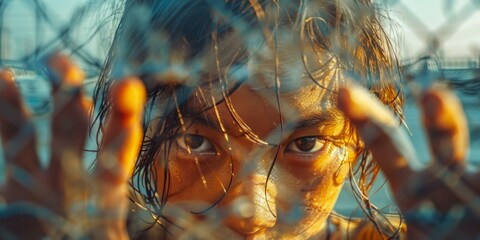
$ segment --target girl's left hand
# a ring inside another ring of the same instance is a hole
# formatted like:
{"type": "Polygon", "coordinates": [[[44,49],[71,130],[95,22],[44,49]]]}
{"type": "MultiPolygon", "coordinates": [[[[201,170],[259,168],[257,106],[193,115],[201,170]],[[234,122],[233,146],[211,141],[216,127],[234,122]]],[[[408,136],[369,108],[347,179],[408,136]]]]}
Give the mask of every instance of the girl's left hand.
{"type": "Polygon", "coordinates": [[[467,122],[461,104],[452,92],[440,87],[434,88],[425,93],[421,99],[421,103],[424,127],[430,146],[429,150],[434,160],[427,166],[422,169],[412,168],[412,163],[416,161],[414,152],[411,144],[392,113],[379,101],[373,97],[364,89],[354,84],[340,89],[339,98],[340,107],[357,129],[358,133],[387,178],[399,207],[407,223],[408,235],[411,239],[429,238],[433,239],[444,238],[469,239],[480,234],[480,172],[476,171],[472,172],[466,169],[465,159],[469,143],[467,122]]]}

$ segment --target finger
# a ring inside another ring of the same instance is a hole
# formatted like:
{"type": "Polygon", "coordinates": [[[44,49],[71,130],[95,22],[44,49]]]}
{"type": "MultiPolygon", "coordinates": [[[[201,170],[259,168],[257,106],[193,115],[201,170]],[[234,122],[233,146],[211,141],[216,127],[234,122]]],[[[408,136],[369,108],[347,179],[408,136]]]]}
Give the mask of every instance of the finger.
{"type": "Polygon", "coordinates": [[[36,141],[33,122],[30,119],[28,110],[21,99],[21,96],[16,86],[13,73],[8,70],[0,70],[0,131],[6,160],[9,164],[13,164],[22,168],[31,173],[37,169],[39,169],[39,162],[36,151],[36,141]]]}
{"type": "Polygon", "coordinates": [[[48,67],[52,74],[50,79],[53,85],[54,92],[58,91],[61,87],[66,85],[69,86],[82,86],[84,79],[84,73],[66,56],[62,54],[58,53],[59,54],[54,54],[49,58],[47,63],[48,67]]]}
{"type": "Polygon", "coordinates": [[[144,86],[142,82],[135,78],[128,78],[113,85],[110,96],[112,107],[104,134],[99,157],[95,171],[100,181],[115,185],[125,185],[131,175],[135,161],[138,155],[143,135],[142,124],[143,111],[146,98],[146,94],[144,86]]]}
{"type": "Polygon", "coordinates": [[[339,107],[350,120],[357,130],[359,135],[365,144],[367,149],[370,149],[374,158],[388,179],[393,190],[395,191],[412,175],[413,171],[409,165],[409,161],[416,161],[415,153],[405,133],[399,126],[394,116],[379,100],[362,88],[352,83],[347,87],[342,87],[339,91],[339,107]]]}
{"type": "MultiPolygon", "coordinates": [[[[468,174],[465,176],[468,186],[478,195],[476,196],[480,195],[480,172],[478,171],[477,172],[470,174],[468,174]]],[[[480,209],[479,210],[480,212],[480,209]]]]}
{"type": "Polygon", "coordinates": [[[462,106],[458,98],[451,92],[443,88],[437,87],[427,92],[422,99],[423,119],[430,145],[431,150],[435,160],[447,166],[452,166],[463,165],[469,143],[469,139],[467,123],[462,106]]]}
{"type": "Polygon", "coordinates": [[[49,166],[50,176],[61,177],[62,180],[57,182],[60,184],[68,184],[69,180],[78,179],[78,177],[83,176],[83,167],[81,164],[81,158],[86,138],[88,127],[88,107],[85,103],[85,98],[82,93],[83,73],[67,56],[58,54],[50,57],[50,66],[59,81],[54,88],[54,106],[52,126],[51,161],[49,166]]]}

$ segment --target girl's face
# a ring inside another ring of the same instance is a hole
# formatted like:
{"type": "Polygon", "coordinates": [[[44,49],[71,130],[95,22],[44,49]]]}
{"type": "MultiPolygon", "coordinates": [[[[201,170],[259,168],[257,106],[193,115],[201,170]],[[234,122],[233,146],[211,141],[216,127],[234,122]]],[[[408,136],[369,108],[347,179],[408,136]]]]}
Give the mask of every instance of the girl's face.
{"type": "Polygon", "coordinates": [[[228,234],[252,237],[287,238],[296,237],[303,239],[324,234],[326,221],[335,203],[354,156],[354,147],[349,145],[344,133],[347,126],[345,119],[333,102],[335,94],[326,91],[309,80],[303,80],[300,85],[293,90],[280,91],[277,96],[275,89],[271,86],[260,87],[252,81],[248,81],[231,94],[229,98],[215,105],[221,99],[215,99],[207,87],[197,90],[189,107],[200,109],[206,105],[213,106],[203,113],[193,117],[183,117],[184,125],[183,133],[175,142],[169,158],[169,177],[162,176],[163,166],[158,165],[158,186],[165,186],[165,179],[169,179],[168,201],[164,212],[173,222],[182,228],[182,234],[192,234],[206,236],[211,236],[228,234]]]}

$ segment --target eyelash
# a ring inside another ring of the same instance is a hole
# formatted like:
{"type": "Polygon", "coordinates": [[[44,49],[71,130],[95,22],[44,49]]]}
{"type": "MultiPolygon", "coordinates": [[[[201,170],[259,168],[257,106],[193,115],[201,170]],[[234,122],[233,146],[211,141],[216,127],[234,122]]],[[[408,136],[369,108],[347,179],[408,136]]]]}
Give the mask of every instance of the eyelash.
{"type": "MultiPolygon", "coordinates": [[[[184,134],[178,138],[176,142],[178,147],[184,151],[190,154],[215,154],[218,152],[215,148],[213,143],[207,138],[203,136],[195,134],[184,134]],[[187,143],[187,141],[193,141],[196,140],[201,140],[200,145],[194,148],[191,147],[191,144],[187,143]],[[191,139],[187,140],[187,137],[194,138],[198,139],[191,139]]],[[[293,140],[288,143],[285,148],[285,151],[296,154],[313,154],[320,151],[324,148],[326,144],[326,140],[321,138],[317,136],[303,136],[305,137],[300,137],[293,140]],[[298,144],[298,141],[303,141],[305,140],[310,141],[314,140],[314,144],[311,148],[307,150],[303,150],[299,148],[296,144],[298,144]]]]}
{"type": "Polygon", "coordinates": [[[183,135],[178,138],[177,138],[176,142],[178,147],[183,150],[189,153],[194,154],[216,154],[216,150],[214,146],[209,139],[200,135],[194,134],[183,134],[183,135]],[[188,140],[186,138],[188,137],[197,138],[201,138],[202,141],[200,146],[196,147],[197,148],[192,148],[190,144],[187,143],[188,140]]]}
{"type": "Polygon", "coordinates": [[[285,150],[292,153],[301,154],[312,154],[320,151],[324,148],[326,144],[326,140],[321,138],[317,136],[303,136],[305,137],[300,137],[293,140],[289,142],[286,146],[285,150]],[[315,141],[313,146],[308,150],[303,150],[299,148],[300,147],[295,145],[298,143],[297,141],[307,140],[305,139],[313,140],[315,141]]]}

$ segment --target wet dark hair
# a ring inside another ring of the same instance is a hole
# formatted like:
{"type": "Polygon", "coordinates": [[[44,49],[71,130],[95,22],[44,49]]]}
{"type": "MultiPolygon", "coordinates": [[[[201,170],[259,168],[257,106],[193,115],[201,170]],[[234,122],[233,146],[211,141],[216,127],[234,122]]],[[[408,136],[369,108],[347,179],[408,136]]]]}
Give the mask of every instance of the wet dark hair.
{"type": "MultiPolygon", "coordinates": [[[[344,83],[347,76],[364,85],[402,119],[401,107],[402,103],[399,68],[392,46],[379,20],[387,17],[381,14],[376,5],[367,0],[320,0],[316,1],[300,0],[281,1],[267,0],[250,1],[246,0],[126,0],[124,13],[116,32],[115,37],[94,95],[98,113],[93,120],[100,125],[97,140],[99,144],[103,129],[111,104],[106,96],[114,80],[126,75],[137,75],[143,80],[147,89],[148,102],[146,107],[144,124],[145,136],[135,167],[131,189],[141,197],[145,206],[158,220],[162,221],[162,209],[168,200],[169,182],[168,155],[182,128],[182,117],[199,114],[213,106],[206,106],[202,109],[192,109],[188,107],[193,92],[202,84],[217,83],[224,87],[219,101],[228,101],[229,96],[242,82],[240,77],[230,85],[223,82],[220,76],[231,74],[234,68],[244,66],[255,49],[265,46],[275,50],[284,43],[279,43],[281,29],[288,29],[291,36],[288,52],[297,57],[303,64],[304,77],[313,81],[319,86],[334,94],[338,85],[344,83]],[[206,56],[205,49],[219,46],[218,42],[235,33],[244,37],[224,56],[206,56]],[[216,75],[202,70],[202,62],[216,60],[220,72],[216,75]],[[164,186],[157,186],[157,178],[164,175],[164,186]],[[331,81],[325,82],[326,73],[333,72],[331,81]],[[158,174],[156,165],[163,165],[164,173],[158,174]]],[[[368,200],[368,193],[379,171],[368,150],[363,147],[352,126],[348,125],[343,132],[357,147],[358,162],[350,177],[359,179],[352,188],[359,203],[369,219],[376,223],[379,210],[368,200]]],[[[283,65],[267,64],[263,69],[270,67],[276,76],[282,74],[283,65]]],[[[377,224],[380,232],[392,238],[396,229],[384,228],[377,224]]],[[[248,135],[250,129],[234,116],[238,124],[248,135]]],[[[275,80],[275,91],[282,91],[275,80]]],[[[262,141],[251,134],[251,141],[262,141]]]]}

